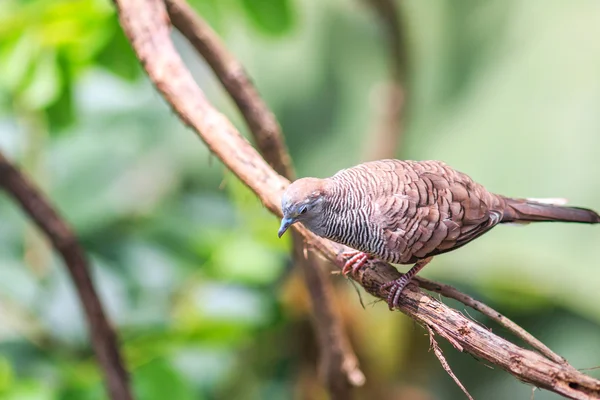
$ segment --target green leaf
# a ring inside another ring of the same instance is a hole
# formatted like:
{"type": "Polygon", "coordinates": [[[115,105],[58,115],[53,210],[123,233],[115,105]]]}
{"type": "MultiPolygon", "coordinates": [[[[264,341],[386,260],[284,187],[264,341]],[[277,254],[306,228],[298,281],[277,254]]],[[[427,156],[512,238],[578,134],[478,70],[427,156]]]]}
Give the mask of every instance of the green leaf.
{"type": "Polygon", "coordinates": [[[20,381],[14,385],[9,392],[2,396],[2,400],[51,400],[55,398],[53,392],[55,391],[49,387],[50,386],[39,381],[27,379],[28,380],[20,381]]]}
{"type": "Polygon", "coordinates": [[[194,393],[191,387],[169,364],[165,359],[156,359],[137,369],[134,378],[137,397],[141,399],[150,400],[161,400],[171,398],[180,400],[195,399],[194,393]]]}
{"type": "Polygon", "coordinates": [[[230,238],[225,240],[221,246],[214,250],[213,258],[210,263],[211,269],[215,275],[227,281],[238,281],[256,284],[268,284],[272,283],[281,275],[284,265],[282,258],[261,243],[252,238],[236,233],[236,235],[230,238]]]}
{"type": "Polygon", "coordinates": [[[32,109],[43,109],[57,99],[60,94],[61,82],[61,78],[56,58],[55,52],[47,49],[40,57],[36,63],[34,71],[30,80],[19,96],[21,101],[28,107],[32,109]]]}
{"type": "Polygon", "coordinates": [[[281,35],[291,28],[293,21],[292,12],[290,4],[290,0],[241,0],[247,15],[257,28],[268,34],[275,35],[281,35]]]}
{"type": "Polygon", "coordinates": [[[6,358],[0,358],[0,394],[6,392],[12,385],[14,380],[13,371],[9,362],[6,358]]]}
{"type": "Polygon", "coordinates": [[[9,91],[14,92],[18,90],[23,84],[28,75],[32,72],[34,59],[39,48],[39,45],[31,34],[24,34],[15,40],[5,42],[0,51],[0,85],[5,86],[9,91]]]}
{"type": "Polygon", "coordinates": [[[69,60],[62,54],[58,54],[58,69],[62,83],[62,89],[57,99],[47,107],[46,112],[49,127],[49,131],[51,134],[63,132],[65,127],[74,122],[75,118],[75,111],[73,101],[73,75],[70,71],[69,64],[69,60]]]}
{"type": "Polygon", "coordinates": [[[107,42],[106,46],[101,50],[97,56],[97,63],[101,66],[118,76],[129,81],[133,81],[140,76],[142,70],[138,60],[135,56],[129,42],[115,19],[110,27],[112,31],[112,36],[107,42]]]}

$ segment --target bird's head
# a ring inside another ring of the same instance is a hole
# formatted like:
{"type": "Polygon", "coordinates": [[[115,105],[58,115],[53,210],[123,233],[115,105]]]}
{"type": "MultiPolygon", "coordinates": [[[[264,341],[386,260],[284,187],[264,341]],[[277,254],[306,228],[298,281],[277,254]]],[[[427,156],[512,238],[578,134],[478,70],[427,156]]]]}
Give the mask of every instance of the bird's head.
{"type": "Polygon", "coordinates": [[[317,178],[303,178],[295,181],[289,185],[282,195],[282,210],[283,216],[278,234],[280,238],[291,225],[297,222],[301,222],[310,230],[318,234],[319,227],[321,227],[323,220],[322,210],[324,201],[325,189],[325,181],[317,178]]]}

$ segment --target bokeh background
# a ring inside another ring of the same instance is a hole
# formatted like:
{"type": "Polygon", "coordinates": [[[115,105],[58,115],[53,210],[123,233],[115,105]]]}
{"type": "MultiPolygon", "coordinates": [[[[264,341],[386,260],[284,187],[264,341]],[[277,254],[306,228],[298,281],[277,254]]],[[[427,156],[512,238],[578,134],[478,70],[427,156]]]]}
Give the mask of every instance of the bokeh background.
{"type": "MultiPolygon", "coordinates": [[[[76,229],[92,261],[93,272],[109,314],[118,326],[139,399],[325,399],[316,371],[317,348],[310,324],[309,298],[291,261],[289,239],[277,240],[278,223],[171,112],[143,74],[118,25],[115,10],[108,0],[1,0],[0,5],[0,148],[37,182],[76,229]]],[[[567,197],[572,204],[600,209],[600,3],[592,0],[397,1],[402,37],[405,102],[398,158],[441,159],[499,193],[520,197],[567,197]]],[[[299,175],[323,177],[367,159],[393,65],[382,20],[366,0],[194,0],[192,4],[213,26],[245,66],[280,122],[299,175]]],[[[542,224],[525,227],[500,227],[458,251],[438,257],[421,275],[451,284],[504,312],[580,369],[600,366],[600,228],[580,225],[542,224]]],[[[62,264],[17,207],[0,195],[0,399],[103,399],[106,394],[90,348],[80,306],[62,264]]],[[[462,394],[430,351],[426,332],[409,319],[363,293],[366,309],[362,308],[353,285],[333,274],[337,302],[368,381],[356,398],[405,399],[463,399],[462,394]]],[[[476,399],[529,399],[533,389],[503,372],[441,343],[451,367],[476,399]]],[[[173,37],[207,97],[247,132],[233,105],[208,68],[177,33],[173,37]]],[[[504,336],[508,333],[474,311],[445,300],[504,336]]],[[[559,396],[537,390],[535,399],[551,399],[559,396]]]]}

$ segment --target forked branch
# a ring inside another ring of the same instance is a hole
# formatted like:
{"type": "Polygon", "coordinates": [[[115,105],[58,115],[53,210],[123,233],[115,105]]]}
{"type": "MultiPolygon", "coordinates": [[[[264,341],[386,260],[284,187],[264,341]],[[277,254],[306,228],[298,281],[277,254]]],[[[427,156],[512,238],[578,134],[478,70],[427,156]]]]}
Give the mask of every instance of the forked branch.
{"type": "MultiPolygon", "coordinates": [[[[294,180],[294,172],[279,124],[274,115],[262,99],[239,61],[228,50],[210,26],[183,0],[165,0],[165,4],[173,25],[182,33],[206,61],[232,98],[243,116],[264,159],[280,174],[290,180],[294,180]]],[[[303,270],[304,279],[311,296],[311,302],[314,316],[313,321],[319,344],[321,370],[333,399],[345,399],[349,397],[352,386],[361,386],[365,379],[358,366],[358,361],[343,326],[340,313],[334,307],[333,296],[334,292],[330,281],[325,278],[313,256],[299,257],[305,251],[304,240],[301,235],[294,233],[293,244],[296,262],[303,270]]]]}

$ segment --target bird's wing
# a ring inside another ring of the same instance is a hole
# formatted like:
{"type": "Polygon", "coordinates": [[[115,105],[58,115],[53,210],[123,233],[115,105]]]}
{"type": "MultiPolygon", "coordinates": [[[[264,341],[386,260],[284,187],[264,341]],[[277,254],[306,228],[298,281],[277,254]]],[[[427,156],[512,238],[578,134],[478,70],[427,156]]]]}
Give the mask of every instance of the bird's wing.
{"type": "Polygon", "coordinates": [[[488,192],[480,185],[475,183],[467,176],[437,161],[410,162],[400,161],[394,164],[391,160],[385,162],[381,169],[389,173],[388,168],[395,165],[393,184],[389,187],[385,183],[374,200],[375,211],[374,216],[377,225],[383,230],[389,252],[389,259],[402,263],[412,263],[419,259],[453,250],[462,246],[485,233],[501,220],[503,206],[499,197],[488,192]]]}

